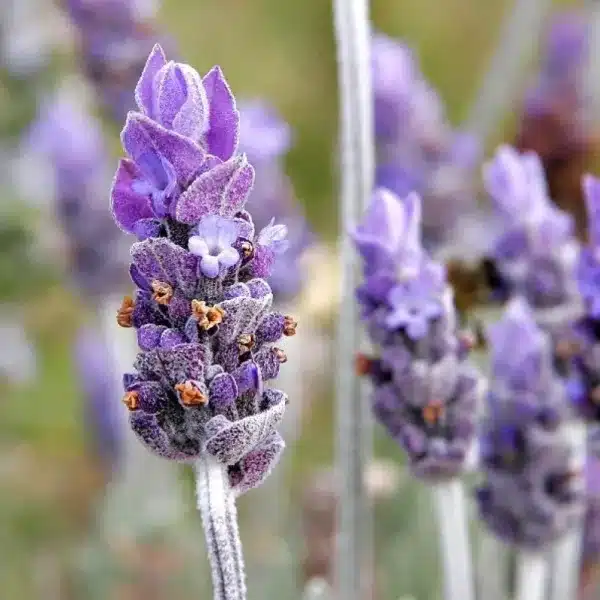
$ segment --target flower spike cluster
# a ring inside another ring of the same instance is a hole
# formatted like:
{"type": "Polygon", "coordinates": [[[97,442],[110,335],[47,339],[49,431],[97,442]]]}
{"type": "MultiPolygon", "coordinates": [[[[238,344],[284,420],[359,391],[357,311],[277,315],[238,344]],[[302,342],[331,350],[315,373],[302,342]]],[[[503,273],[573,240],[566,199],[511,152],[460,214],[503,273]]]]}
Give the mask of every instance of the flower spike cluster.
{"type": "Polygon", "coordinates": [[[218,66],[202,77],[189,66],[168,61],[159,45],[153,48],[135,91],[139,111],[129,113],[121,139],[129,158],[122,159],[116,173],[112,193],[112,207],[117,225],[139,238],[132,248],[131,278],[137,287],[135,298],[126,298],[116,317],[121,326],[136,328],[140,350],[135,364],[136,372],[124,376],[125,397],[133,430],[148,448],[165,458],[187,462],[209,455],[227,467],[231,486],[239,494],[263,482],[285,446],[275,428],[283,416],[287,400],[285,393],[264,384],[276,377],[287,356],[275,343],[295,333],[296,323],[292,317],[271,311],[273,295],[267,282],[275,257],[286,249],[286,227],[271,223],[258,232],[244,206],[253,185],[254,171],[243,154],[236,155],[239,123],[235,100],[218,66]]]}
{"type": "Polygon", "coordinates": [[[488,408],[481,437],[481,467],[485,480],[476,493],[480,514],[489,529],[505,542],[538,551],[560,537],[578,523],[583,511],[584,487],[583,474],[573,469],[570,445],[562,435],[560,427],[570,416],[564,383],[553,370],[552,346],[548,337],[535,323],[533,312],[523,299],[517,298],[510,303],[503,319],[491,328],[489,335],[492,355],[492,375],[488,397],[488,408]]]}
{"type": "Polygon", "coordinates": [[[477,140],[465,133],[454,131],[447,120],[442,100],[420,71],[417,59],[405,45],[382,34],[375,34],[372,43],[372,61],[375,122],[378,156],[376,179],[378,185],[389,189],[401,197],[416,190],[423,198],[423,236],[426,247],[433,249],[446,240],[465,208],[469,208],[473,201],[472,172],[479,162],[480,150],[477,140]]]}
{"type": "Polygon", "coordinates": [[[376,417],[407,452],[413,472],[420,477],[433,480],[450,478],[461,472],[475,434],[478,399],[478,378],[466,361],[471,341],[458,332],[451,290],[447,284],[443,267],[431,260],[420,245],[421,198],[414,193],[401,200],[388,190],[380,189],[375,192],[370,206],[362,222],[353,234],[355,244],[363,260],[364,282],[356,293],[369,334],[377,350],[376,357],[360,357],[357,366],[359,372],[369,376],[374,386],[373,405],[376,417]]]}
{"type": "Polygon", "coordinates": [[[542,166],[536,154],[529,152],[521,154],[509,146],[500,146],[493,160],[484,167],[485,187],[493,202],[495,210],[502,224],[501,233],[496,240],[491,257],[509,292],[522,295],[535,311],[565,307],[569,309],[561,314],[561,321],[571,321],[579,316],[580,304],[575,284],[574,273],[580,248],[573,236],[573,222],[570,216],[554,206],[549,196],[542,166]]]}

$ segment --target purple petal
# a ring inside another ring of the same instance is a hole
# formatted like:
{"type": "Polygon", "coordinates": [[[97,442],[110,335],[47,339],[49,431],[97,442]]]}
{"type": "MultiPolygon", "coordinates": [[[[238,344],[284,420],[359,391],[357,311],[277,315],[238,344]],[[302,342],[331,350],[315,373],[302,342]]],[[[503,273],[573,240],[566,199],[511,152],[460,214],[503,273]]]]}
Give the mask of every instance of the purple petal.
{"type": "MultiPolygon", "coordinates": [[[[136,163],[145,162],[149,154],[155,153],[161,162],[165,159],[173,168],[178,181],[183,187],[187,186],[204,163],[206,156],[200,147],[191,140],[175,132],[170,131],[143,115],[130,112],[121,135],[122,144],[129,155],[136,163]]],[[[160,178],[156,183],[161,183],[160,178]]]]}
{"type": "Polygon", "coordinates": [[[206,148],[209,153],[222,159],[227,160],[232,157],[237,147],[239,131],[239,114],[236,108],[235,99],[224,77],[220,67],[216,66],[202,79],[207,95],[210,107],[209,120],[209,128],[206,135],[206,148]]]}
{"type": "Polygon", "coordinates": [[[177,132],[186,137],[190,138],[199,143],[203,134],[208,126],[207,120],[209,112],[208,100],[202,80],[197,72],[188,65],[182,64],[177,64],[177,76],[185,83],[186,89],[186,97],[185,101],[181,106],[177,114],[173,120],[173,129],[177,132]]]}
{"type": "Polygon", "coordinates": [[[135,99],[140,111],[152,118],[153,91],[154,79],[159,70],[166,65],[167,61],[164,51],[159,44],[155,44],[148,58],[135,90],[135,99]]]}
{"type": "Polygon", "coordinates": [[[147,324],[139,328],[137,332],[138,344],[141,349],[145,351],[149,351],[159,346],[161,335],[168,329],[164,326],[160,326],[152,324],[147,324]]]}
{"type": "Polygon", "coordinates": [[[148,196],[141,195],[135,192],[132,187],[134,181],[138,180],[141,175],[135,164],[131,161],[126,159],[121,159],[113,181],[111,193],[111,208],[116,224],[124,231],[130,233],[134,233],[136,224],[140,220],[154,217],[148,196]]]}

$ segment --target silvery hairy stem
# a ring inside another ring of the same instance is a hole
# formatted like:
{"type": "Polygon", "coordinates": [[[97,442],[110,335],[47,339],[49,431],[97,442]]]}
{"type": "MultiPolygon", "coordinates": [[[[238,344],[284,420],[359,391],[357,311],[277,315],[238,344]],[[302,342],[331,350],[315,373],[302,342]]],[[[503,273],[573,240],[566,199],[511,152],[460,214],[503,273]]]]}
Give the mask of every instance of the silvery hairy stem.
{"type": "Polygon", "coordinates": [[[245,572],[238,526],[234,495],[230,487],[226,467],[210,457],[204,457],[197,461],[195,468],[198,508],[201,514],[212,575],[214,600],[245,600],[246,596],[245,572]]]}
{"type": "Polygon", "coordinates": [[[516,593],[515,600],[544,600],[548,575],[548,565],[545,554],[541,552],[532,552],[525,550],[520,550],[517,556],[517,570],[516,593]]]}
{"type": "Polygon", "coordinates": [[[364,0],[334,0],[335,31],[337,44],[341,122],[341,194],[340,205],[342,289],[338,328],[337,373],[337,458],[341,484],[336,573],[336,592],[342,600],[364,600],[370,592],[368,582],[361,581],[361,574],[370,555],[370,510],[364,486],[364,470],[372,450],[372,420],[367,402],[361,398],[361,386],[354,372],[354,356],[361,343],[357,305],[352,300],[358,281],[352,246],[348,233],[355,227],[358,217],[368,202],[372,191],[374,174],[374,146],[368,3],[364,0]]]}

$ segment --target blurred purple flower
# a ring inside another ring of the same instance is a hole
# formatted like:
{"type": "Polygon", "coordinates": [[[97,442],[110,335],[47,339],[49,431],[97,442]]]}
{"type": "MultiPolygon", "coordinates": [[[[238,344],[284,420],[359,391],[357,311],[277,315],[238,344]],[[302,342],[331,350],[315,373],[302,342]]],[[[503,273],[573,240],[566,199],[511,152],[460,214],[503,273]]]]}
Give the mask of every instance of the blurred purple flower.
{"type": "Polygon", "coordinates": [[[534,309],[553,308],[560,305],[577,304],[574,281],[574,274],[579,248],[574,236],[573,220],[570,216],[554,206],[549,197],[544,174],[540,161],[534,153],[520,153],[508,146],[500,146],[493,160],[484,166],[484,179],[486,190],[492,199],[497,214],[503,225],[491,253],[495,265],[508,288],[517,293],[523,294],[534,309]]]}
{"type": "Polygon", "coordinates": [[[88,439],[91,443],[93,452],[102,460],[107,468],[112,469],[117,466],[122,441],[120,434],[122,430],[120,423],[119,406],[115,401],[115,390],[113,386],[114,378],[106,346],[99,333],[90,328],[84,327],[78,331],[74,347],[74,358],[80,383],[85,399],[84,410],[85,422],[91,435],[88,439]]]}
{"type": "Polygon", "coordinates": [[[420,230],[421,200],[415,192],[401,200],[388,191],[379,189],[374,194],[363,220],[353,233],[354,242],[363,260],[365,280],[356,293],[371,339],[377,350],[375,357],[360,357],[358,367],[360,373],[368,375],[373,383],[373,407],[376,417],[408,454],[412,471],[416,476],[434,480],[451,478],[461,472],[474,436],[478,398],[478,377],[465,362],[467,352],[456,327],[456,317],[443,267],[432,261],[421,247],[420,230]]]}
{"type": "Polygon", "coordinates": [[[50,164],[55,178],[56,211],[69,245],[75,283],[86,293],[93,296],[100,295],[126,282],[123,272],[127,254],[125,239],[114,228],[104,205],[102,192],[110,178],[107,164],[108,152],[105,146],[100,125],[92,116],[86,113],[80,98],[73,98],[64,90],[42,107],[40,115],[27,136],[26,143],[32,151],[46,158],[50,164]]]}
{"type": "Polygon", "coordinates": [[[502,320],[491,329],[492,372],[488,397],[489,405],[480,440],[481,464],[485,480],[476,492],[481,517],[492,532],[506,542],[539,551],[574,527],[583,511],[583,479],[581,474],[571,470],[571,450],[558,428],[571,417],[564,382],[554,371],[552,349],[548,336],[536,325],[533,312],[520,297],[510,303],[502,320]]]}
{"type": "Polygon", "coordinates": [[[86,76],[91,80],[99,94],[100,101],[116,121],[121,121],[130,109],[134,108],[134,88],[156,36],[149,22],[147,11],[140,11],[140,2],[132,0],[64,0],[64,7],[78,32],[79,54],[86,76]]]}
{"type": "Polygon", "coordinates": [[[406,46],[381,34],[373,36],[372,61],[376,131],[378,146],[377,185],[391,190],[399,196],[404,196],[413,191],[418,192],[423,199],[423,229],[424,243],[427,248],[438,245],[447,239],[462,212],[473,204],[472,173],[479,160],[480,150],[477,140],[465,133],[453,131],[445,116],[443,105],[437,93],[420,73],[416,58],[406,46]]]}
{"type": "Polygon", "coordinates": [[[290,128],[270,105],[258,99],[240,104],[240,139],[239,151],[246,153],[255,170],[255,184],[247,204],[248,210],[252,212],[254,223],[259,230],[267,227],[272,219],[287,228],[287,238],[288,248],[285,253],[273,257],[272,270],[269,281],[276,298],[289,298],[298,293],[305,280],[305,275],[301,263],[302,255],[314,239],[300,205],[295,198],[291,183],[284,170],[283,160],[291,145],[292,135],[290,128]]]}

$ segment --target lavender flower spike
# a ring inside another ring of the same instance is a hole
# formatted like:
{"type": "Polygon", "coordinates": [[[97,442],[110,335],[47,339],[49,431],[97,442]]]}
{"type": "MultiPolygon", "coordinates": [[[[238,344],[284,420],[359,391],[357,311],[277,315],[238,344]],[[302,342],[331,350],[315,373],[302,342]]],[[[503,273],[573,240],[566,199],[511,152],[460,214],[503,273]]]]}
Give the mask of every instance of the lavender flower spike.
{"type": "Polygon", "coordinates": [[[443,267],[432,261],[421,246],[421,198],[414,192],[402,200],[386,190],[379,189],[373,195],[372,202],[362,222],[353,234],[355,244],[363,260],[364,283],[357,291],[367,329],[377,350],[374,357],[360,356],[358,363],[359,372],[369,376],[374,388],[372,396],[375,416],[407,453],[411,469],[415,475],[431,484],[434,503],[438,516],[444,566],[446,597],[453,600],[474,598],[467,527],[466,505],[463,488],[457,477],[462,471],[474,439],[479,395],[479,379],[466,362],[471,342],[457,331],[455,309],[443,267]]]}
{"type": "Polygon", "coordinates": [[[465,361],[467,350],[466,342],[456,330],[456,321],[451,292],[446,283],[444,269],[430,259],[420,245],[420,197],[412,193],[403,202],[389,191],[380,189],[374,193],[372,203],[364,219],[353,235],[356,246],[363,259],[365,280],[357,293],[370,336],[379,349],[378,358],[364,359],[360,367],[371,379],[374,385],[373,401],[376,416],[408,454],[413,471],[417,476],[436,481],[451,478],[460,473],[475,432],[477,396],[477,379],[465,361]]]}
{"type": "Polygon", "coordinates": [[[569,416],[564,384],[553,371],[551,345],[543,332],[536,326],[533,313],[523,300],[515,299],[509,306],[503,320],[491,329],[490,338],[494,359],[488,401],[489,405],[481,440],[481,462],[485,481],[476,492],[480,513],[487,526],[503,541],[531,551],[540,551],[569,531],[576,525],[583,512],[583,474],[572,469],[571,450],[560,429],[569,416]],[[519,353],[510,360],[507,356],[507,342],[513,351],[519,353]]]}
{"type": "Polygon", "coordinates": [[[264,384],[275,379],[287,356],[275,343],[295,333],[295,319],[271,310],[273,294],[265,278],[270,274],[270,255],[285,249],[285,228],[273,224],[258,232],[244,206],[253,183],[254,171],[243,155],[234,156],[238,120],[234,99],[216,67],[203,80],[186,64],[177,67],[191,86],[203,85],[187,92],[187,98],[202,104],[207,97],[208,112],[202,114],[204,133],[200,140],[192,123],[201,113],[183,108],[182,95],[165,93],[161,83],[175,67],[163,66],[160,50],[155,48],[137,88],[145,114],[130,112],[121,138],[130,158],[120,162],[112,192],[112,203],[117,223],[142,239],[132,245],[130,274],[137,287],[135,298],[125,298],[116,318],[121,327],[135,327],[140,348],[135,365],[136,372],[124,375],[124,403],[130,411],[130,424],[142,443],[150,450],[168,459],[196,464],[199,507],[202,513],[213,572],[215,600],[242,600],[245,596],[245,579],[233,499],[264,481],[282,453],[285,444],[276,430],[288,402],[285,393],[264,384]],[[177,127],[171,126],[172,114],[180,115],[177,127]]]}

